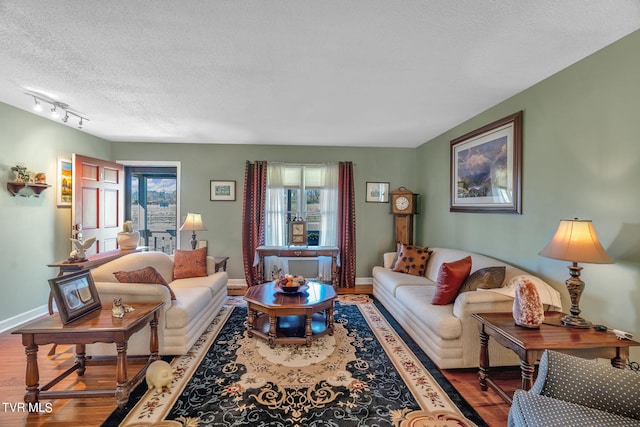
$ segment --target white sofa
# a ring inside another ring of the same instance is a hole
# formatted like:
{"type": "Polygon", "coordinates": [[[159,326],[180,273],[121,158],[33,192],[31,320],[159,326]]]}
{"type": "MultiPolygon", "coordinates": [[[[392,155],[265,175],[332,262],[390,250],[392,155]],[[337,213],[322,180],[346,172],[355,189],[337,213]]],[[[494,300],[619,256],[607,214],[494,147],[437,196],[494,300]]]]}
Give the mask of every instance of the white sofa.
{"type": "MultiPolygon", "coordinates": [[[[173,280],[173,257],[161,252],[141,252],[127,255],[107,263],[91,271],[102,303],[111,304],[114,298],[122,298],[123,303],[135,306],[135,302],[165,302],[160,311],[158,328],[159,342],[159,354],[164,355],[177,355],[186,354],[220,310],[226,299],[228,277],[225,271],[215,272],[215,260],[212,256],[207,257],[207,276],[173,280]],[[131,271],[141,269],[148,266],[155,268],[170,286],[177,298],[172,301],[167,286],[156,284],[120,283],[112,273],[120,271],[131,271]]],[[[127,354],[132,355],[149,354],[149,328],[145,328],[132,336],[129,340],[127,354]]],[[[87,346],[87,355],[116,355],[115,344],[95,343],[87,346]]]]}
{"type": "MultiPolygon", "coordinates": [[[[469,316],[474,313],[501,312],[512,312],[513,298],[508,295],[486,290],[478,290],[460,293],[452,304],[444,305],[431,305],[439,270],[442,263],[455,261],[471,255],[472,261],[471,273],[484,267],[505,266],[505,278],[503,284],[508,283],[514,277],[528,274],[522,270],[492,258],[478,254],[460,250],[440,248],[428,248],[433,252],[427,264],[425,277],[392,271],[391,268],[396,252],[384,253],[384,266],[373,267],[373,294],[440,369],[479,367],[480,343],[477,321],[469,316]]],[[[519,358],[511,351],[490,340],[489,344],[490,362],[491,366],[513,366],[520,364],[519,358]]],[[[559,301],[559,293],[548,285],[550,292],[555,292],[554,301],[559,301]]]]}

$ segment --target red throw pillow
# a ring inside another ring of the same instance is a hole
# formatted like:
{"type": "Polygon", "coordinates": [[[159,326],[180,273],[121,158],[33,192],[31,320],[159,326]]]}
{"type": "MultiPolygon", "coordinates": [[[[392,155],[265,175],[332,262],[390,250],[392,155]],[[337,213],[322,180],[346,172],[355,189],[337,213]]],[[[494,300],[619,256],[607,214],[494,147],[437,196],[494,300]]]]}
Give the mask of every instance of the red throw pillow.
{"type": "Polygon", "coordinates": [[[207,276],[207,247],[194,250],[176,250],[174,256],[174,265],[173,276],[174,280],[179,279],[195,277],[203,277],[207,276]]]}
{"type": "Polygon", "coordinates": [[[429,251],[428,248],[401,244],[399,248],[392,268],[393,271],[405,273],[417,276],[424,276],[429,258],[433,251],[429,251]]]}
{"type": "Polygon", "coordinates": [[[440,267],[437,279],[437,283],[436,292],[432,300],[432,305],[446,305],[452,303],[455,299],[463,283],[470,273],[472,265],[472,261],[470,255],[460,260],[448,263],[443,263],[440,267]]]}
{"type": "Polygon", "coordinates": [[[159,272],[154,268],[150,266],[138,270],[130,271],[119,271],[113,273],[117,280],[122,283],[131,283],[154,284],[160,284],[166,286],[169,290],[171,296],[171,300],[176,300],[176,297],[173,291],[159,272]]]}

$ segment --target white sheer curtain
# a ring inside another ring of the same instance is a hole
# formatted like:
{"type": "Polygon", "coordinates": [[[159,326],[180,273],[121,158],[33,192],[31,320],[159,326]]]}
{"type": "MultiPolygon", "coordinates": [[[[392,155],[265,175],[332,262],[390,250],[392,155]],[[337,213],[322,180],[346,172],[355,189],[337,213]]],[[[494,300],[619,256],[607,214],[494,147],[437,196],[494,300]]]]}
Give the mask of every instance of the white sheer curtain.
{"type": "Polygon", "coordinates": [[[286,217],[285,206],[285,195],[283,182],[285,166],[284,164],[267,164],[267,190],[265,204],[265,244],[268,246],[282,246],[286,245],[285,238],[286,217]]]}
{"type": "Polygon", "coordinates": [[[327,165],[322,168],[322,178],[323,186],[320,197],[321,201],[320,206],[322,207],[319,244],[321,246],[337,246],[338,224],[338,169],[337,165],[327,165]]]}

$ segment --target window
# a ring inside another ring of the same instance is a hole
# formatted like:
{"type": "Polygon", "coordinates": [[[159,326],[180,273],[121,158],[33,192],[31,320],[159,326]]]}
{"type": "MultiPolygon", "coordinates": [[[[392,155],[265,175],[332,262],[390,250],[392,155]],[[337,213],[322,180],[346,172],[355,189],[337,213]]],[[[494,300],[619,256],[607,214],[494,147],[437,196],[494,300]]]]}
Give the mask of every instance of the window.
{"type": "Polygon", "coordinates": [[[126,184],[125,197],[125,217],[133,222],[134,229],[140,232],[142,244],[152,250],[172,254],[176,246],[177,212],[176,167],[125,167],[126,184]]]}
{"type": "Polygon", "coordinates": [[[265,245],[270,246],[283,246],[289,243],[289,234],[288,222],[294,220],[304,220],[307,224],[307,245],[335,246],[337,242],[337,182],[338,170],[337,165],[273,164],[268,164],[267,179],[266,211],[265,228],[265,245]]]}

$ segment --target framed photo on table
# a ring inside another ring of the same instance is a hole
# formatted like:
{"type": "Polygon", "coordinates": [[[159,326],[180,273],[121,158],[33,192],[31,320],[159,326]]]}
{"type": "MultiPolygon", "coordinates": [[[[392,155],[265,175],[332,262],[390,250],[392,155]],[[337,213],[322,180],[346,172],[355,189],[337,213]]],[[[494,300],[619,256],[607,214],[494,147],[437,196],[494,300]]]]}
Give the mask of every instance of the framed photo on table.
{"type": "Polygon", "coordinates": [[[226,181],[210,180],[210,201],[235,201],[235,193],[236,181],[226,181]]]}
{"type": "Polygon", "coordinates": [[[389,203],[389,182],[366,182],[366,197],[365,201],[372,203],[389,203]]]}
{"type": "Polygon", "coordinates": [[[489,124],[451,141],[450,168],[450,212],[505,213],[521,214],[521,196],[522,140],[522,111],[489,124]]]}
{"type": "Polygon", "coordinates": [[[305,246],[307,245],[307,225],[305,221],[291,221],[289,224],[289,245],[292,246],[300,245],[305,246]]]}
{"type": "Polygon", "coordinates": [[[82,270],[77,272],[57,277],[49,280],[49,284],[63,324],[67,324],[89,313],[101,308],[101,302],[92,276],[90,270],[82,270]]]}

